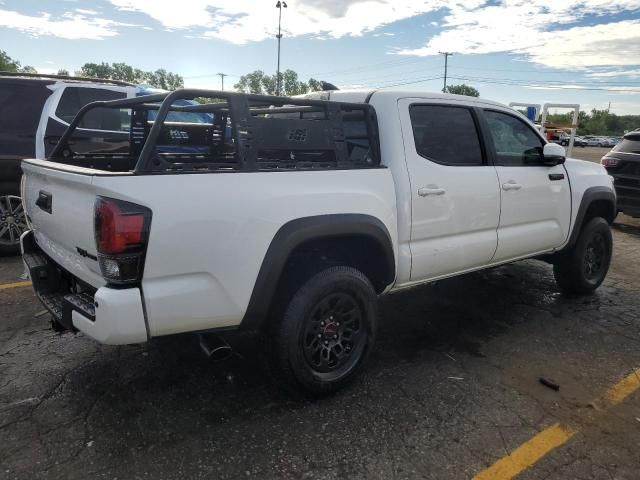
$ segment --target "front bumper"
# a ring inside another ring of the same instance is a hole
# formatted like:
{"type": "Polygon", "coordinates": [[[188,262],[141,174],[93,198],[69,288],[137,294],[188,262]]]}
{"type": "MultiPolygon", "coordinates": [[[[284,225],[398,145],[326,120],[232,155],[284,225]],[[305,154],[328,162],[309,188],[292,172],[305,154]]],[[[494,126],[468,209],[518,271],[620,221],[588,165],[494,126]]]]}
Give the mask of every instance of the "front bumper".
{"type": "Polygon", "coordinates": [[[101,343],[115,345],[147,342],[148,337],[140,288],[129,288],[117,289],[106,287],[95,289],[83,283],[58,265],[40,249],[36,242],[32,231],[27,231],[20,237],[24,264],[28,269],[36,295],[58,324],[70,330],[78,330],[101,343]]]}

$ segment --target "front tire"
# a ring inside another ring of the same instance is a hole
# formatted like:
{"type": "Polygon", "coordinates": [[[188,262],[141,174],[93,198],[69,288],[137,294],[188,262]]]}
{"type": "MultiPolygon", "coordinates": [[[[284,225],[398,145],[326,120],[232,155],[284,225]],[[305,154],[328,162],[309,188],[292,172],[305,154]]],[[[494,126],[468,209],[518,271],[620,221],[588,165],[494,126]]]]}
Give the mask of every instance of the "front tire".
{"type": "Polygon", "coordinates": [[[557,283],[562,290],[568,293],[579,294],[585,294],[593,292],[604,281],[610,265],[613,241],[610,226],[604,218],[597,217],[590,220],[583,228],[574,246],[554,263],[554,275],[557,283]]]}
{"type": "Polygon", "coordinates": [[[376,293],[369,279],[354,267],[336,266],[319,272],[304,283],[290,299],[281,321],[273,333],[273,354],[274,370],[289,389],[302,390],[313,396],[322,396],[335,392],[353,381],[367,360],[375,341],[378,318],[378,309],[376,293]]]}

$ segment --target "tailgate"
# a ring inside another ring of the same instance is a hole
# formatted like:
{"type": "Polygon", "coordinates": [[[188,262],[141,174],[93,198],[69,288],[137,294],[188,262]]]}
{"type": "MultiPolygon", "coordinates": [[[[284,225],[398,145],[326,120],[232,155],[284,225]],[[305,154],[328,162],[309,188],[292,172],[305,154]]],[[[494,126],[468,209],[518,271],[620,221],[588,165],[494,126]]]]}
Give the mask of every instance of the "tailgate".
{"type": "Polygon", "coordinates": [[[77,277],[95,287],[103,286],[105,282],[101,275],[96,256],[96,247],[94,233],[94,205],[96,198],[92,183],[94,178],[91,170],[69,166],[38,160],[27,160],[22,163],[24,175],[23,203],[37,243],[41,249],[62,267],[77,277]]]}

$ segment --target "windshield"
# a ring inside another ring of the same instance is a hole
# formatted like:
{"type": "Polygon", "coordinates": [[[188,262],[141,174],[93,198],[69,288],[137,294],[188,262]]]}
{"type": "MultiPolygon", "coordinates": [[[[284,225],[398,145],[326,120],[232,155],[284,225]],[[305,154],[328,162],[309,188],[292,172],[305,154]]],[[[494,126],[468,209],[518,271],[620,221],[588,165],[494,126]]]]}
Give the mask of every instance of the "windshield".
{"type": "MultiPolygon", "coordinates": [[[[209,113],[181,112],[172,111],[168,113],[166,120],[168,122],[195,123],[203,124],[212,122],[213,115],[209,113]]],[[[173,104],[182,106],[189,105],[197,105],[198,102],[187,100],[176,100],[173,104]]],[[[148,113],[148,120],[154,121],[157,115],[157,110],[150,110],[148,113]]]]}
{"type": "MultiPolygon", "coordinates": [[[[209,113],[181,112],[177,112],[173,111],[168,113],[166,120],[168,122],[193,123],[202,124],[207,123],[211,123],[213,119],[213,115],[209,113]]],[[[145,85],[141,85],[136,88],[136,96],[143,96],[161,93],[169,93],[168,91],[149,87],[145,85]]],[[[174,102],[174,105],[184,106],[193,105],[199,105],[195,100],[179,99],[174,102]]],[[[148,110],[148,119],[151,121],[155,121],[157,114],[157,110],[148,110]]]]}

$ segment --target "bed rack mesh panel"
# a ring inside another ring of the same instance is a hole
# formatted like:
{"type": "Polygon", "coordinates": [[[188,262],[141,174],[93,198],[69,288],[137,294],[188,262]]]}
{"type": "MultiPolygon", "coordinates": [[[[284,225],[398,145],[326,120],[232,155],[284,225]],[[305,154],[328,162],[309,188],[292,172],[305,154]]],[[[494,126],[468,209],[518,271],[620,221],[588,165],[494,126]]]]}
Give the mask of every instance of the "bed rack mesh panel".
{"type": "Polygon", "coordinates": [[[238,171],[280,171],[373,168],[380,166],[379,143],[375,110],[367,103],[352,103],[256,95],[206,90],[181,89],[170,93],[118,100],[93,102],[80,110],[49,157],[53,161],[109,170],[132,171],[137,174],[188,173],[238,171]],[[74,151],[73,133],[86,113],[94,108],[111,108],[129,111],[129,153],[87,152],[84,144],[82,152],[74,151]]]}

